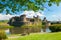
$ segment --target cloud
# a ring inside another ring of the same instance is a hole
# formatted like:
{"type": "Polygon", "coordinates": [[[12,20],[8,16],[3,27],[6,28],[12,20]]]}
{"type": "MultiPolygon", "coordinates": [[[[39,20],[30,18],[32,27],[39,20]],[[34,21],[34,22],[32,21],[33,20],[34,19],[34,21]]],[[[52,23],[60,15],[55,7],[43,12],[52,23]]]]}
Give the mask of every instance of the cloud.
{"type": "Polygon", "coordinates": [[[59,15],[52,15],[52,18],[54,18],[54,20],[59,21],[61,21],[61,16],[59,15]]]}
{"type": "Polygon", "coordinates": [[[38,12],[36,12],[36,15],[40,16],[44,16],[42,13],[38,12]]]}
{"type": "Polygon", "coordinates": [[[38,14],[39,17],[44,16],[43,14],[39,12],[29,11],[25,11],[19,15],[13,15],[7,14],[9,15],[3,15],[1,12],[0,16],[0,20],[8,20],[13,17],[15,16],[19,16],[25,14],[27,16],[25,17],[32,18],[34,17],[32,16],[37,16],[38,14]]]}
{"type": "Polygon", "coordinates": [[[37,16],[38,14],[39,17],[44,16],[43,14],[39,12],[29,11],[25,11],[21,14],[25,14],[27,16],[25,17],[32,18],[34,17],[32,16],[37,16]]]}
{"type": "Polygon", "coordinates": [[[12,17],[16,15],[9,15],[11,14],[6,15],[0,14],[0,20],[8,20],[12,17]]]}
{"type": "Polygon", "coordinates": [[[52,15],[52,17],[58,17],[56,15],[52,15]]]}

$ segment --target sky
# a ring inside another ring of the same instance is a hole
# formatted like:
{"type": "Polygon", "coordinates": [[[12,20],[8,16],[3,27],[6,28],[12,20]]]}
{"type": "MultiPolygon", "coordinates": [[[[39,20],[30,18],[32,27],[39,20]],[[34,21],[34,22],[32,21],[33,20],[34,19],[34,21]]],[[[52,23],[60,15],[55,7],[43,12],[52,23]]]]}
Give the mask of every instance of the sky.
{"type": "Polygon", "coordinates": [[[61,2],[59,6],[57,6],[54,4],[50,7],[46,4],[45,3],[45,7],[48,7],[44,9],[46,10],[42,11],[34,12],[35,11],[26,11],[20,12],[22,11],[18,12],[16,13],[18,14],[13,15],[7,14],[9,15],[5,15],[6,11],[4,10],[0,15],[0,20],[9,20],[10,18],[14,16],[18,16],[24,14],[24,13],[28,16],[26,17],[31,17],[36,14],[35,13],[37,14],[35,15],[39,15],[42,20],[45,16],[46,17],[48,21],[61,21],[61,2]],[[19,15],[19,13],[20,13],[20,14],[19,15]]]}
{"type": "Polygon", "coordinates": [[[19,14],[11,15],[10,14],[6,15],[1,13],[0,16],[0,20],[8,20],[13,17],[18,16],[25,14],[27,18],[33,18],[33,16],[37,17],[37,14],[40,18],[41,20],[41,17],[45,16],[43,14],[39,12],[29,11],[25,11],[19,14]]]}
{"type": "Polygon", "coordinates": [[[54,4],[50,7],[47,6],[49,5],[44,5],[48,8],[43,11],[45,16],[46,16],[47,20],[52,21],[61,21],[61,2],[59,6],[57,6],[54,4]]]}

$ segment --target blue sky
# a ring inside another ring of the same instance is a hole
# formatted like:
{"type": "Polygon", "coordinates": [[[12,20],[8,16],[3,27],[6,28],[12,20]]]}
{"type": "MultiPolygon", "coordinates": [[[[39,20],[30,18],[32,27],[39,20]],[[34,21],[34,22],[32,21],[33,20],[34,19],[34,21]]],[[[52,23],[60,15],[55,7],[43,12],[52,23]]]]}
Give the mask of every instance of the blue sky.
{"type": "Polygon", "coordinates": [[[61,2],[59,6],[57,6],[54,4],[50,7],[46,4],[45,6],[48,8],[43,11],[44,13],[44,14],[49,21],[59,21],[60,20],[61,22],[61,2]],[[48,11],[48,9],[49,9],[49,10],[48,11]]]}

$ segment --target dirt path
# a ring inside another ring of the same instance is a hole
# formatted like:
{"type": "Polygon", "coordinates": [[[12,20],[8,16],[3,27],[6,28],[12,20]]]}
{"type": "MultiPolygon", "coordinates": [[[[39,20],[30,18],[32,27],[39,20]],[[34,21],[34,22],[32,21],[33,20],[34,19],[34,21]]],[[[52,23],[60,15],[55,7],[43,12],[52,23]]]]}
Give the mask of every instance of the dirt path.
{"type": "Polygon", "coordinates": [[[10,36],[7,38],[19,38],[21,36],[10,36]]]}

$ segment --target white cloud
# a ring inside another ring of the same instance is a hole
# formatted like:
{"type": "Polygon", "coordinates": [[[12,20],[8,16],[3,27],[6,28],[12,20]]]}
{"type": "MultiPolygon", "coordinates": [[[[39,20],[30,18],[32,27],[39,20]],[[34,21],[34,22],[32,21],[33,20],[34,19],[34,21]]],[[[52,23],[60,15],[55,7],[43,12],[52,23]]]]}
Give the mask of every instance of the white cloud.
{"type": "Polygon", "coordinates": [[[61,16],[59,15],[52,15],[52,18],[54,18],[54,20],[59,21],[61,21],[61,16]]]}
{"type": "Polygon", "coordinates": [[[52,15],[52,17],[58,17],[56,15],[52,15]]]}
{"type": "Polygon", "coordinates": [[[34,17],[32,16],[37,16],[38,14],[39,17],[44,16],[43,14],[39,12],[29,11],[25,11],[21,14],[25,14],[27,16],[25,17],[32,18],[34,17]]]}
{"type": "Polygon", "coordinates": [[[32,16],[37,16],[37,15],[41,17],[41,16],[45,16],[43,14],[39,12],[29,11],[25,11],[19,15],[13,15],[7,14],[9,15],[3,15],[1,12],[0,16],[0,20],[8,20],[13,17],[15,16],[19,16],[25,14],[27,16],[25,17],[32,18],[34,17],[32,16]]]}
{"type": "Polygon", "coordinates": [[[42,13],[38,12],[36,12],[36,15],[40,16],[44,16],[42,13]]]}
{"type": "Polygon", "coordinates": [[[8,20],[12,17],[15,15],[9,15],[11,14],[6,15],[0,14],[0,20],[8,20]]]}

